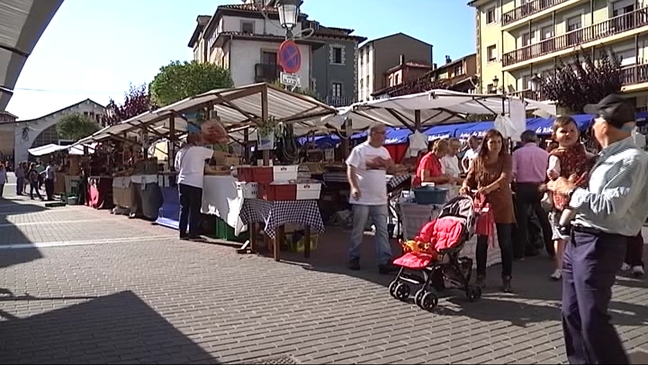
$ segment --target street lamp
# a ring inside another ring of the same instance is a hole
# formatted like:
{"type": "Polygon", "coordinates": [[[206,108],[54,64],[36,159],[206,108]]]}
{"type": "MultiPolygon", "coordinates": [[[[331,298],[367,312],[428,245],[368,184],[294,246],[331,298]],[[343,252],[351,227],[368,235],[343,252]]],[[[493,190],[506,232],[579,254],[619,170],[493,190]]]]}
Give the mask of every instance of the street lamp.
{"type": "Polygon", "coordinates": [[[496,93],[497,91],[499,82],[499,78],[496,76],[494,76],[492,80],[493,90],[495,90],[496,93]]]}
{"type": "Polygon", "coordinates": [[[293,35],[292,30],[296,27],[298,20],[300,12],[300,5],[302,4],[302,0],[277,0],[277,10],[279,15],[279,19],[282,27],[286,29],[286,38],[291,39],[293,35]]]}
{"type": "Polygon", "coordinates": [[[539,74],[535,74],[531,79],[531,88],[532,92],[536,93],[537,92],[541,82],[541,77],[539,74]]]}

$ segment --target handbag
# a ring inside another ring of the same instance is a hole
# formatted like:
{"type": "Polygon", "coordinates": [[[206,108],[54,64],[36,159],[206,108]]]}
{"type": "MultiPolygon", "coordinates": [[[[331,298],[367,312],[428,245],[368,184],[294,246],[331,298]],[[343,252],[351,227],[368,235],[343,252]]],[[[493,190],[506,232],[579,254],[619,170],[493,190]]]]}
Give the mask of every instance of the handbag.
{"type": "Polygon", "coordinates": [[[485,236],[491,237],[494,232],[495,221],[494,216],[492,209],[491,204],[486,201],[486,196],[479,194],[475,199],[475,207],[476,217],[475,234],[485,236]]]}

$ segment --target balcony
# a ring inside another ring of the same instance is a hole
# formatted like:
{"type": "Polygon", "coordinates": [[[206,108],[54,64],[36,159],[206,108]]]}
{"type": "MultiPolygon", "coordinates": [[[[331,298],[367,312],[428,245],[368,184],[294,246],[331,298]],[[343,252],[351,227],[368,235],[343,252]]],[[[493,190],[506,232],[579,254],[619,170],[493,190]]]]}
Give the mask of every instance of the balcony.
{"type": "Polygon", "coordinates": [[[635,65],[627,66],[623,68],[623,85],[631,85],[643,83],[648,82],[648,64],[641,64],[635,65]]]}
{"type": "Polygon", "coordinates": [[[502,61],[504,67],[530,60],[556,52],[569,49],[583,44],[619,34],[648,25],[648,6],[607,20],[599,23],[544,40],[534,44],[503,54],[502,61]]]}
{"type": "Polygon", "coordinates": [[[281,71],[281,67],[276,64],[268,64],[257,63],[255,66],[255,83],[266,82],[271,83],[279,79],[281,71]]]}
{"type": "Polygon", "coordinates": [[[354,103],[355,102],[355,98],[351,97],[347,97],[333,96],[330,95],[325,98],[325,103],[328,105],[335,107],[343,107],[348,106],[354,103]]]}
{"type": "MultiPolygon", "coordinates": [[[[626,86],[639,84],[648,82],[648,64],[640,64],[638,65],[634,65],[623,67],[623,85],[626,86]]],[[[540,91],[534,91],[529,89],[509,93],[508,95],[521,97],[527,99],[542,101],[544,101],[548,99],[545,94],[540,91]]]]}
{"type": "Polygon", "coordinates": [[[514,9],[503,14],[502,19],[502,25],[505,26],[514,22],[520,20],[554,6],[569,1],[567,0],[533,0],[519,6],[514,9]]]}

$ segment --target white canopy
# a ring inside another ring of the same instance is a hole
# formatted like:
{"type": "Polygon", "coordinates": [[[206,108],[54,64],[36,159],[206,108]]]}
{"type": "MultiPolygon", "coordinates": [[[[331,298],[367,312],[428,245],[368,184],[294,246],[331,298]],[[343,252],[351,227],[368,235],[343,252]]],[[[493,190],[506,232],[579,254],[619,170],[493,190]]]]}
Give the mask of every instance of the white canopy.
{"type": "Polygon", "coordinates": [[[18,78],[26,61],[49,23],[64,0],[1,0],[0,5],[0,111],[4,110],[9,102],[18,78]]]}
{"type": "MultiPolygon", "coordinates": [[[[28,149],[29,153],[34,156],[42,156],[51,154],[58,151],[62,151],[67,149],[69,154],[74,155],[84,155],[83,146],[73,146],[69,145],[63,146],[55,144],[48,144],[41,146],[28,149]]],[[[89,153],[94,153],[94,146],[89,146],[89,153]]]]}
{"type": "MultiPolygon", "coordinates": [[[[340,114],[334,117],[325,118],[322,120],[340,128],[345,118],[352,118],[353,129],[363,129],[375,122],[379,122],[392,126],[402,127],[405,123],[414,126],[416,110],[420,113],[421,126],[430,126],[465,122],[465,116],[469,114],[494,114],[509,113],[511,101],[521,99],[495,94],[471,94],[448,90],[432,90],[427,92],[357,103],[349,107],[340,109],[340,114]]],[[[524,99],[526,110],[539,110],[546,114],[556,115],[556,109],[554,105],[550,105],[532,100],[524,99]]]]}

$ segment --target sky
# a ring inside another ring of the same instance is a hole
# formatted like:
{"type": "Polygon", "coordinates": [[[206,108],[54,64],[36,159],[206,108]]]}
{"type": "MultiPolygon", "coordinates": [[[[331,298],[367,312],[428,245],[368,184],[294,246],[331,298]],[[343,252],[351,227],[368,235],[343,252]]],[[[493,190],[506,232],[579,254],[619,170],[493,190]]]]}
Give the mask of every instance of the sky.
{"type": "MultiPolygon", "coordinates": [[[[174,60],[192,60],[192,51],[187,45],[196,24],[196,15],[213,15],[218,5],[239,4],[242,0],[113,0],[109,1],[87,0],[65,0],[45,31],[22,71],[7,110],[23,120],[42,116],[89,98],[104,105],[112,98],[118,103],[123,102],[125,93],[131,85],[148,84],[158,72],[160,67],[174,60]]],[[[475,26],[474,9],[466,5],[469,0],[304,0],[301,10],[322,25],[355,29],[355,34],[372,39],[399,32],[407,34],[433,45],[434,62],[442,64],[447,54],[453,59],[475,52],[475,26]]]]}

